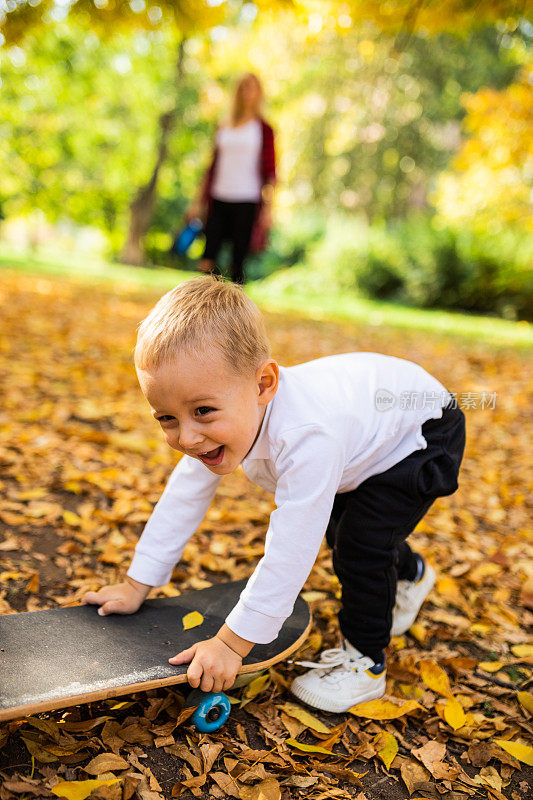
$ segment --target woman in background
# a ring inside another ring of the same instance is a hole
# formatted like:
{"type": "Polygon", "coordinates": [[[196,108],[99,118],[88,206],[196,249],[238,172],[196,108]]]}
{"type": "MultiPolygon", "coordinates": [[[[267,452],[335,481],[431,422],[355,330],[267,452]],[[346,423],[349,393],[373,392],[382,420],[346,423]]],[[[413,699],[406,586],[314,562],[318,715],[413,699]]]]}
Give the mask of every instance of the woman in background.
{"type": "Polygon", "coordinates": [[[205,227],[206,241],[204,253],[199,263],[199,269],[205,273],[219,272],[216,263],[222,243],[229,240],[232,249],[231,278],[236,283],[244,283],[244,261],[250,251],[257,252],[264,248],[266,236],[272,225],[271,205],[275,180],[274,132],[262,116],[263,91],[259,78],[250,72],[240,79],[236,86],[230,119],[217,129],[212,163],[206,173],[197,200],[188,208],[187,220],[207,214],[205,227]]]}

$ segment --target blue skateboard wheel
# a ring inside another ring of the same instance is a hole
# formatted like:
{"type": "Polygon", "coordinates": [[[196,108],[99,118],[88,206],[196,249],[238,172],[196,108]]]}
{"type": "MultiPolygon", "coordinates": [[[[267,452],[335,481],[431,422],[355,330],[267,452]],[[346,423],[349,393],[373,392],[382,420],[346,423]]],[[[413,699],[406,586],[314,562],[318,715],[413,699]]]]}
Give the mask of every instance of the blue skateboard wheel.
{"type": "Polygon", "coordinates": [[[192,721],[200,732],[207,733],[218,730],[227,720],[231,711],[231,706],[229,698],[223,693],[208,693],[200,703],[191,718],[192,721]]]}

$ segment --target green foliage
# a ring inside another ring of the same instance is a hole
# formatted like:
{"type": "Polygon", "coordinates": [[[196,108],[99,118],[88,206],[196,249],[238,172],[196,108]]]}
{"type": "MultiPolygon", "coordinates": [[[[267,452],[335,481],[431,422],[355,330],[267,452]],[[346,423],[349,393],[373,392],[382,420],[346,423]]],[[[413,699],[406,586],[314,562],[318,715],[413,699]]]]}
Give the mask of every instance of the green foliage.
{"type": "MultiPolygon", "coordinates": [[[[290,205],[313,207],[319,205],[327,212],[340,207],[365,214],[369,220],[403,216],[412,208],[429,208],[428,195],[436,174],[447,166],[461,140],[461,123],[465,112],[460,100],[463,92],[475,92],[483,85],[504,86],[513,80],[518,67],[507,49],[501,47],[498,30],[487,28],[460,39],[446,34],[433,37],[413,36],[403,53],[395,52],[392,39],[381,36],[368,24],[339,36],[333,36],[326,30],[303,50],[300,40],[284,28],[278,31],[263,21],[263,28],[251,33],[245,44],[254,52],[258,48],[261,29],[270,41],[276,36],[275,53],[279,60],[278,70],[291,75],[290,84],[272,80],[271,98],[290,205]]],[[[267,57],[263,57],[263,71],[268,74],[267,57]]]]}
{"type": "MultiPolygon", "coordinates": [[[[419,215],[387,225],[380,223],[368,226],[362,219],[336,213],[329,218],[325,234],[308,251],[297,269],[272,277],[285,287],[302,281],[315,291],[327,294],[332,292],[355,291],[367,297],[404,303],[424,308],[455,308],[516,318],[531,318],[533,306],[533,236],[511,231],[484,237],[470,232],[437,227],[431,218],[419,215]]],[[[277,235],[282,239],[283,233],[281,229],[277,235]]]]}
{"type": "MultiPolygon", "coordinates": [[[[10,50],[3,73],[0,101],[0,161],[2,168],[0,203],[6,216],[27,213],[39,207],[51,221],[67,218],[78,224],[95,226],[105,232],[113,250],[121,246],[127,222],[128,207],[137,188],[147,181],[153,169],[158,131],[158,116],[175,102],[174,74],[178,40],[170,31],[114,38],[112,42],[102,42],[94,34],[72,22],[44,30],[36,38],[28,37],[25,50],[10,50]]],[[[161,175],[162,209],[169,197],[190,195],[196,187],[199,153],[209,144],[210,124],[198,114],[199,82],[195,76],[187,74],[179,95],[180,123],[170,144],[169,159],[161,175]]]]}

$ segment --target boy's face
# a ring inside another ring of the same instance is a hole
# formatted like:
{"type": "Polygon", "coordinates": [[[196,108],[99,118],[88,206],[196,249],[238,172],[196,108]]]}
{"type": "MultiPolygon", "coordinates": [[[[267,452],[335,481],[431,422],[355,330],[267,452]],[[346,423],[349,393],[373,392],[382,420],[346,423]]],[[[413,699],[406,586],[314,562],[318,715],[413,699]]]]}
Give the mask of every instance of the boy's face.
{"type": "Polygon", "coordinates": [[[197,354],[180,353],[173,362],[148,370],[137,369],[140,386],[151,407],[153,416],[159,421],[167,442],[172,448],[198,459],[217,475],[229,474],[238,467],[253,445],[263,419],[267,404],[274,396],[277,389],[279,372],[277,362],[268,358],[253,375],[241,376],[234,373],[218,350],[213,349],[197,354]]]}

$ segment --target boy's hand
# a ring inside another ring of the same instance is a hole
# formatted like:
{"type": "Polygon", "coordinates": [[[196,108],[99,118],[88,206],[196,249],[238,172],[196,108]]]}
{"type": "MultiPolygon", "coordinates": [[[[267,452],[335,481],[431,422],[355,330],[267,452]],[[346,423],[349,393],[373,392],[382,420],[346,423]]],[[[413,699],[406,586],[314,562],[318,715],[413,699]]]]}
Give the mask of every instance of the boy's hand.
{"type": "Polygon", "coordinates": [[[174,666],[191,662],[186,677],[193,688],[200,687],[202,691],[221,691],[230,689],[242,664],[242,660],[250,651],[255,644],[236,635],[225,623],[214,638],[202,641],[183,651],[168,661],[174,666]]]}
{"type": "Polygon", "coordinates": [[[128,577],[127,577],[123,583],[104,587],[96,592],[87,592],[83,598],[83,604],[95,604],[101,606],[98,610],[98,615],[106,615],[111,613],[126,614],[130,614],[136,612],[142,604],[152,587],[138,582],[128,577]]]}
{"type": "Polygon", "coordinates": [[[229,689],[233,684],[242,663],[242,657],[235,652],[216,636],[211,639],[202,641],[183,651],[169,660],[169,664],[176,665],[190,663],[187,673],[188,683],[194,688],[199,688],[205,692],[218,692],[229,689]]]}

